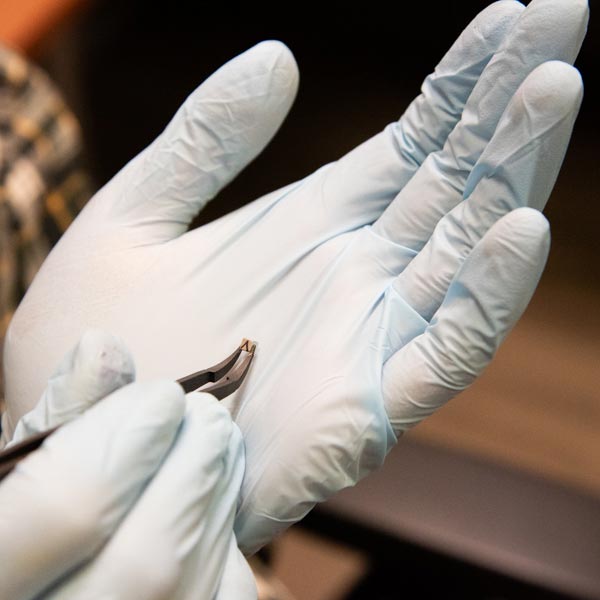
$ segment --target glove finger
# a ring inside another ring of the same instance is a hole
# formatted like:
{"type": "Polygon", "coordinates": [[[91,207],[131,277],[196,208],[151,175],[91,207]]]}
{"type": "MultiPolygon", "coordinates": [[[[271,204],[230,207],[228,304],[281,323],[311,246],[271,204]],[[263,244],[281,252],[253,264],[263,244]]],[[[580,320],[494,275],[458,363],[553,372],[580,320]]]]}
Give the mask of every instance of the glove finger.
{"type": "Polygon", "coordinates": [[[424,80],[421,93],[409,106],[399,121],[391,124],[382,132],[355,149],[332,166],[327,179],[327,190],[333,190],[336,205],[344,209],[344,219],[354,214],[360,224],[374,221],[398,192],[410,179],[428,154],[441,148],[450,132],[460,118],[465,103],[485,66],[500,46],[524,7],[514,0],[502,0],[487,7],[468,25],[432,73],[424,80]]]}
{"type": "MultiPolygon", "coordinates": [[[[533,69],[546,61],[557,60],[572,63],[577,55],[586,31],[588,16],[588,9],[586,0],[533,0],[519,18],[500,49],[486,67],[467,102],[461,120],[449,136],[442,150],[429,156],[414,177],[398,195],[374,226],[375,232],[413,250],[419,250],[426,244],[439,220],[462,200],[468,177],[492,136],[507,105],[519,86],[533,69]]],[[[521,176],[525,180],[533,175],[530,169],[525,169],[521,176]]]]}
{"type": "Polygon", "coordinates": [[[549,248],[549,227],[544,215],[526,206],[513,211],[496,222],[475,247],[456,275],[440,308],[425,331],[393,355],[384,365],[382,386],[385,406],[391,424],[397,435],[421,421],[475,380],[489,363],[503,340],[524,311],[536,287],[544,267],[549,248]]]}
{"type": "Polygon", "coordinates": [[[193,394],[188,396],[185,418],[173,447],[163,464],[121,526],[96,559],[85,567],[70,581],[56,591],[54,597],[63,599],[83,597],[91,589],[97,597],[117,597],[124,600],[142,598],[148,599],[213,598],[219,585],[230,549],[235,511],[244,469],[243,447],[241,435],[226,409],[213,397],[207,394],[193,394]]]}
{"type": "Polygon", "coordinates": [[[132,384],[118,390],[48,438],[40,449],[22,461],[0,486],[0,540],[0,562],[4,571],[0,581],[0,598],[30,598],[63,574],[93,555],[112,533],[139,495],[147,481],[156,471],[175,438],[185,407],[183,389],[173,382],[161,381],[150,384],[132,384]]]}
{"type": "MultiPolygon", "coordinates": [[[[135,377],[135,368],[133,358],[121,339],[100,330],[90,329],[84,333],[77,345],[65,356],[49,381],[40,400],[34,409],[22,417],[15,428],[11,444],[17,443],[27,437],[62,424],[81,414],[98,401],[119,388],[133,381],[135,377]]],[[[3,426],[3,432],[9,440],[12,430],[9,412],[3,426]]]]}
{"type": "MultiPolygon", "coordinates": [[[[111,218],[116,218],[126,225],[134,225],[143,231],[143,242],[156,243],[174,238],[186,230],[192,220],[205,205],[250,162],[261,152],[279,128],[290,108],[296,94],[298,83],[297,65],[289,49],[281,42],[269,41],[257,45],[226,63],[192,93],[157,140],[118,175],[128,194],[120,194],[111,210],[111,218]]],[[[111,202],[100,193],[98,203],[111,202]]]]}
{"type": "Polygon", "coordinates": [[[441,303],[456,272],[465,258],[494,222],[513,209],[528,205],[540,210],[544,208],[558,174],[569,140],[582,97],[582,83],[578,71],[565,63],[548,62],[533,71],[515,94],[494,135],[471,174],[465,192],[468,198],[459,204],[440,221],[428,243],[399,276],[394,284],[401,297],[426,320],[430,319],[441,303]]]}

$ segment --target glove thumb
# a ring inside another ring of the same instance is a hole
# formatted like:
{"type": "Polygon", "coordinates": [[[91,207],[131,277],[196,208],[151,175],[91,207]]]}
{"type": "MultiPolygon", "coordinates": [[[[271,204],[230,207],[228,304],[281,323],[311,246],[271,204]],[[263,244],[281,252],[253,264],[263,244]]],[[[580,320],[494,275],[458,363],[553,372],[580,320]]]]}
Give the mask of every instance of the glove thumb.
{"type": "Polygon", "coordinates": [[[9,423],[3,423],[2,447],[10,439],[10,445],[21,441],[27,437],[62,424],[81,414],[99,400],[134,380],[135,376],[135,366],[132,356],[121,339],[103,331],[95,329],[90,329],[84,333],[77,345],[65,356],[50,379],[42,396],[35,408],[20,419],[14,429],[14,435],[10,438],[11,429],[9,423]]]}

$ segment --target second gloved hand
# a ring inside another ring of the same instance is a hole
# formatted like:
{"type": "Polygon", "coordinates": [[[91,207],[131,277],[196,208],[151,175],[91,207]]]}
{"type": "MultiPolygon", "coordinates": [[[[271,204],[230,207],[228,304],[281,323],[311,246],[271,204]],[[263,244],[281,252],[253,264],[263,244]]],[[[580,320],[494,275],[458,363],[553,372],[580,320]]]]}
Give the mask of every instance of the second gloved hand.
{"type": "Polygon", "coordinates": [[[241,546],[251,552],[339,489],[349,486],[381,464],[398,436],[468,385],[484,369],[530,299],[543,267],[549,244],[548,226],[540,212],[555,182],[581,98],[581,79],[572,66],[586,29],[587,5],[581,0],[533,0],[527,8],[511,0],[493,3],[470,24],[422,87],[423,91],[398,121],[338,161],[227,216],[194,231],[185,232],[193,216],[270,140],[291,104],[297,85],[296,66],[287,48],[275,42],[261,44],[223,66],[188,99],[161,136],[96,195],[51,254],[17,312],[9,330],[6,349],[7,429],[30,407],[43,386],[56,348],[70,347],[86,326],[100,326],[122,335],[137,356],[140,375],[174,379],[212,362],[245,336],[259,341],[257,356],[245,385],[227,403],[245,439],[247,463],[236,529],[241,546]]]}
{"type": "Polygon", "coordinates": [[[237,546],[233,524],[244,468],[242,436],[227,411],[209,394],[193,393],[185,397],[180,386],[174,382],[128,383],[133,377],[133,361],[120,340],[99,331],[89,331],[60,364],[36,408],[19,422],[14,442],[54,426],[67,423],[45,441],[41,448],[22,461],[0,484],[0,598],[23,600],[32,598],[81,599],[160,599],[249,600],[257,596],[253,577],[237,546]]]}

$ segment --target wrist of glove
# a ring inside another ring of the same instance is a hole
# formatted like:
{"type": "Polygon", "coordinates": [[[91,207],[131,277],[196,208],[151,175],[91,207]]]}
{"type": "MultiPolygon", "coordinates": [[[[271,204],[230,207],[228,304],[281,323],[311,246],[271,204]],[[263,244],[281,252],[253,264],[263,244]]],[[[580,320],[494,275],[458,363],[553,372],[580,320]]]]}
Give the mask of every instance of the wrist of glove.
{"type": "Polygon", "coordinates": [[[224,598],[235,590],[235,598],[252,598],[257,595],[251,571],[237,547],[233,524],[244,468],[243,444],[239,430],[221,404],[209,394],[193,393],[186,397],[178,383],[167,381],[135,383],[133,360],[121,340],[98,331],[89,331],[60,364],[37,406],[18,422],[12,442],[57,425],[63,425],[0,484],[0,562],[3,566],[0,597],[15,600],[30,598],[206,598],[224,598]]]}

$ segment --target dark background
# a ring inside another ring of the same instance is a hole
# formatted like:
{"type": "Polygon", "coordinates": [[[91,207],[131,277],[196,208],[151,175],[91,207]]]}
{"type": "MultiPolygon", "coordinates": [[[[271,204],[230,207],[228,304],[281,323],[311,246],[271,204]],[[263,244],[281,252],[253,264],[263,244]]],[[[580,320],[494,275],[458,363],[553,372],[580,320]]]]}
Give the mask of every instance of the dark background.
{"type": "MultiPolygon", "coordinates": [[[[130,159],[156,137],[188,94],[221,64],[263,39],[280,39],[294,52],[301,74],[299,94],[290,115],[278,135],[263,154],[207,208],[198,222],[208,221],[271,190],[302,177],[328,161],[334,160],[399,117],[418,91],[422,81],[468,23],[489,2],[362,2],[352,5],[339,2],[280,3],[152,2],[137,0],[97,0],[56,37],[55,49],[45,55],[45,65],[62,86],[83,125],[90,166],[98,185],[106,181],[130,159]]],[[[546,275],[581,287],[600,287],[600,256],[597,230],[600,223],[598,156],[598,91],[593,78],[598,60],[598,24],[594,22],[594,5],[592,1],[590,28],[577,64],[585,82],[585,97],[564,167],[546,213],[552,223],[553,247],[546,275]]]]}

